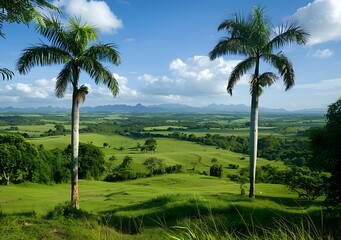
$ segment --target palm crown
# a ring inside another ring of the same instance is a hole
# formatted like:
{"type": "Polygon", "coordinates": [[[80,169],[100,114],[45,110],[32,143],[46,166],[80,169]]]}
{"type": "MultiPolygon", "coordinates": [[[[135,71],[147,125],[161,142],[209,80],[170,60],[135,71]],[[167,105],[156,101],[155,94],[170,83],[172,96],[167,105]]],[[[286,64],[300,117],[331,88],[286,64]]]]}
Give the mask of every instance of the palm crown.
{"type": "Polygon", "coordinates": [[[248,57],[239,63],[233,70],[228,80],[227,90],[232,96],[232,90],[239,79],[251,69],[255,67],[255,72],[251,75],[250,84],[252,90],[255,85],[260,94],[260,87],[268,86],[275,82],[278,78],[276,74],[270,72],[266,72],[259,76],[259,62],[262,60],[277,69],[285,84],[285,90],[290,89],[294,84],[295,75],[291,61],[281,52],[275,54],[273,52],[279,48],[292,43],[296,43],[300,45],[306,44],[308,35],[304,30],[300,28],[297,21],[292,22],[281,26],[274,32],[269,20],[264,15],[262,9],[255,8],[248,18],[244,18],[238,14],[233,15],[233,18],[224,21],[219,25],[218,30],[225,30],[228,36],[221,39],[209,54],[211,60],[223,55],[242,55],[248,57]]]}
{"type": "Polygon", "coordinates": [[[23,53],[17,64],[18,71],[22,74],[28,73],[30,69],[38,65],[43,66],[57,64],[65,64],[57,77],[55,92],[57,97],[63,97],[66,91],[68,84],[72,85],[73,89],[85,93],[86,86],[79,87],[79,79],[80,71],[83,70],[88,73],[90,77],[94,79],[96,84],[103,83],[110,89],[114,96],[119,92],[118,83],[109,70],[100,63],[103,62],[109,62],[118,65],[121,61],[115,45],[111,44],[97,44],[89,47],[90,42],[98,39],[95,29],[91,26],[87,24],[81,25],[79,18],[69,18],[69,27],[63,27],[56,18],[45,19],[44,25],[38,25],[37,30],[50,41],[51,45],[44,44],[44,43],[24,49],[23,53]]]}

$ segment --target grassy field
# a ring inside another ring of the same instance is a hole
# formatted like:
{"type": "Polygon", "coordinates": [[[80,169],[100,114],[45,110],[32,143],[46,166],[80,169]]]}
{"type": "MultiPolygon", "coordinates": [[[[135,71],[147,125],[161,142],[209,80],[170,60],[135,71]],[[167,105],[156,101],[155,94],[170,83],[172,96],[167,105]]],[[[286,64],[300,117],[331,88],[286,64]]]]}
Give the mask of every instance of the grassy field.
{"type": "MultiPolygon", "coordinates": [[[[80,142],[86,143],[90,143],[101,148],[105,155],[105,159],[108,160],[111,156],[115,156],[118,161],[115,161],[114,165],[118,165],[126,155],[133,157],[133,169],[145,172],[147,171],[146,167],[142,163],[150,157],[156,157],[163,160],[165,164],[170,166],[180,164],[183,166],[184,170],[188,170],[192,169],[201,172],[209,173],[212,158],[215,158],[219,161],[216,163],[223,165],[223,177],[228,173],[234,174],[239,170],[235,169],[227,169],[228,164],[235,164],[240,166],[240,168],[249,166],[248,156],[226,150],[215,148],[217,147],[203,145],[186,141],[167,138],[155,138],[157,142],[156,152],[143,153],[136,148],[137,144],[143,145],[145,140],[146,139],[140,139],[138,140],[123,136],[117,135],[107,135],[92,133],[80,134],[80,142]],[[103,143],[108,143],[110,147],[103,148],[103,143]],[[119,147],[124,146],[124,150],[120,151],[119,147]]],[[[70,136],[66,135],[67,136],[56,136],[30,139],[31,142],[37,145],[43,144],[46,149],[52,149],[57,147],[64,150],[70,142],[70,136]]],[[[258,160],[258,166],[262,166],[270,164],[279,168],[282,169],[286,168],[282,162],[278,161],[271,161],[260,158],[258,160]]]]}
{"type": "MultiPolygon", "coordinates": [[[[291,193],[283,185],[263,184],[257,184],[257,199],[252,199],[240,195],[239,184],[216,178],[207,176],[184,174],[171,174],[161,176],[116,183],[110,183],[98,181],[80,181],[80,205],[82,209],[102,217],[108,226],[92,226],[91,220],[86,219],[87,224],[79,223],[84,228],[78,229],[90,239],[168,239],[167,234],[170,226],[185,226],[189,221],[193,222],[202,219],[209,219],[213,217],[228,230],[234,229],[234,231],[247,227],[268,228],[274,227],[276,221],[284,220],[299,224],[301,220],[310,218],[313,223],[319,228],[323,203],[321,199],[311,203],[297,199],[296,194],[291,193]],[[101,232],[104,227],[109,227],[111,238],[105,238],[105,234],[101,232]],[[159,238],[154,237],[157,232],[159,238]]],[[[5,228],[1,223],[15,221],[14,226],[28,222],[33,225],[39,224],[41,232],[51,229],[58,229],[55,231],[69,233],[70,229],[65,226],[64,220],[46,222],[43,217],[50,210],[55,206],[69,200],[70,194],[70,184],[44,185],[28,183],[18,185],[0,186],[0,192],[1,198],[0,203],[0,228],[5,228]],[[31,213],[39,214],[33,217],[31,213]]],[[[72,220],[68,224],[75,224],[72,220]]],[[[0,232],[0,239],[4,237],[0,232]]]]}

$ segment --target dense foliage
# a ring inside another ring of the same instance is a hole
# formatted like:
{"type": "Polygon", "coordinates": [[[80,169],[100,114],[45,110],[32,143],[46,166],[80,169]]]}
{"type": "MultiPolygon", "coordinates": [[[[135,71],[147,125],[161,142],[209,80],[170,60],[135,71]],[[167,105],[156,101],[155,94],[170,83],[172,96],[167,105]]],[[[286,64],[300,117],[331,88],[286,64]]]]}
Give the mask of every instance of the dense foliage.
{"type": "Polygon", "coordinates": [[[332,104],[328,107],[328,111],[326,115],[327,123],[325,127],[313,130],[310,132],[310,136],[311,144],[313,152],[313,156],[309,162],[309,166],[314,169],[330,172],[331,176],[327,182],[326,186],[327,198],[332,201],[336,203],[340,203],[341,201],[341,149],[340,145],[341,141],[341,99],[332,104]]]}
{"type": "Polygon", "coordinates": [[[0,167],[2,183],[9,184],[10,182],[17,183],[28,181],[40,183],[47,183],[54,182],[58,183],[67,181],[69,177],[69,167],[66,159],[60,150],[56,149],[51,151],[44,150],[42,146],[38,148],[34,145],[28,142],[22,136],[8,135],[0,135],[0,167]]]}
{"type": "MultiPolygon", "coordinates": [[[[78,172],[79,176],[77,176],[81,179],[93,179],[98,180],[101,176],[105,169],[104,166],[105,164],[104,155],[100,148],[91,144],[86,144],[80,143],[79,148],[79,168],[78,172]]],[[[69,146],[65,149],[65,152],[67,156],[71,156],[71,152],[72,150],[71,145],[67,145],[69,146]]]]}
{"type": "Polygon", "coordinates": [[[325,186],[326,176],[316,171],[310,171],[309,169],[296,167],[284,172],[284,182],[289,189],[297,193],[300,198],[303,198],[309,201],[314,200],[321,196],[325,193],[325,186]]]}

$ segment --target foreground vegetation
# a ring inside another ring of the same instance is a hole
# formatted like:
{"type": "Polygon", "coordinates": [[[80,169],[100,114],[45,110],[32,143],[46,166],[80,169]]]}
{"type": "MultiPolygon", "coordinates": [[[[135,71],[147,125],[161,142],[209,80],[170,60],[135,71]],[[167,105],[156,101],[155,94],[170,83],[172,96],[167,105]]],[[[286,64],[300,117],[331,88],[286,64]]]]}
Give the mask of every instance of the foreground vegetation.
{"type": "Polygon", "coordinates": [[[24,239],[40,238],[45,237],[54,239],[75,238],[79,239],[83,236],[94,239],[129,239],[163,238],[168,239],[172,236],[182,236],[188,240],[185,234],[189,229],[199,235],[197,226],[205,227],[212,234],[216,234],[216,239],[225,235],[252,237],[275,234],[286,229],[278,229],[279,225],[284,226],[293,231],[295,226],[312,235],[312,240],[317,236],[331,236],[340,233],[339,222],[335,216],[337,210],[325,208],[322,198],[310,203],[299,198],[282,185],[264,184],[258,184],[258,199],[251,199],[240,195],[239,184],[222,179],[194,174],[171,174],[162,176],[115,183],[81,180],[80,185],[80,204],[84,212],[78,213],[71,213],[63,203],[69,199],[69,184],[47,185],[25,183],[17,185],[1,186],[1,219],[1,239],[13,239],[20,235],[24,239]],[[57,209],[53,210],[57,204],[57,209]]]}

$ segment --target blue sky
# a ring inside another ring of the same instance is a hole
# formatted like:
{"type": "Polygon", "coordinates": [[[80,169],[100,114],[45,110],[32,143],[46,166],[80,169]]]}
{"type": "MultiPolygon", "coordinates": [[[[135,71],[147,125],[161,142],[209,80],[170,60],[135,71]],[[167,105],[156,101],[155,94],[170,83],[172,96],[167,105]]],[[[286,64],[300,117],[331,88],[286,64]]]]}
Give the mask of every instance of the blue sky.
{"type": "MultiPolygon", "coordinates": [[[[221,104],[241,104],[250,105],[250,98],[247,74],[236,86],[232,97],[226,93],[227,79],[232,69],[244,57],[240,56],[225,56],[214,61],[209,60],[208,55],[220,38],[224,36],[224,32],[218,32],[217,28],[223,19],[229,18],[234,13],[239,12],[246,16],[255,5],[263,8],[275,27],[291,19],[298,19],[311,35],[309,42],[306,46],[291,46],[281,49],[291,59],[294,65],[296,76],[294,89],[285,92],[281,80],[265,90],[260,99],[260,106],[271,108],[283,108],[289,110],[312,108],[325,108],[341,96],[341,0],[290,0],[282,1],[260,0],[256,1],[214,0],[113,0],[109,1],[69,0],[60,0],[54,2],[62,11],[62,18],[66,19],[69,16],[81,16],[83,20],[97,27],[102,43],[115,43],[118,47],[123,63],[118,66],[106,65],[114,74],[120,85],[120,93],[114,98],[104,86],[95,84],[85,73],[81,75],[81,83],[89,86],[90,92],[83,106],[91,106],[113,104],[125,104],[134,105],[138,103],[149,105],[164,103],[177,103],[195,106],[204,106],[212,103],[221,104]]],[[[0,97],[1,107],[26,107],[53,106],[71,108],[71,91],[61,100],[54,96],[55,79],[62,66],[36,67],[26,75],[21,75],[16,71],[13,80],[0,83],[0,97]]],[[[49,43],[36,33],[32,23],[30,27],[16,24],[5,24],[3,30],[6,35],[6,39],[0,39],[0,66],[15,70],[15,63],[24,48],[42,41],[49,43]]],[[[263,70],[274,70],[265,64],[263,70]]]]}

